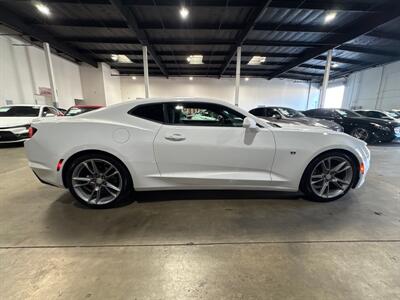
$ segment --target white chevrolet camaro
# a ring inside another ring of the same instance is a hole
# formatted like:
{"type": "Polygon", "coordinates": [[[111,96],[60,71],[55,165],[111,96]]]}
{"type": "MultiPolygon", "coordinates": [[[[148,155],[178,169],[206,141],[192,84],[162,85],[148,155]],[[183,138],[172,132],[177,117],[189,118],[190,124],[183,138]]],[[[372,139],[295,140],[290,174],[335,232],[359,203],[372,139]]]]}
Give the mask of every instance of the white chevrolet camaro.
{"type": "Polygon", "coordinates": [[[260,119],[237,107],[221,101],[192,98],[138,100],[115,105],[72,118],[42,119],[34,122],[30,130],[31,139],[25,142],[30,167],[43,183],[66,188],[81,202],[92,207],[111,206],[126,198],[132,191],[181,189],[235,189],[248,190],[301,191],[310,199],[316,201],[330,201],[340,198],[352,188],[358,188],[363,184],[369,165],[370,153],[365,143],[346,134],[322,128],[303,125],[279,125],[260,119]]]}

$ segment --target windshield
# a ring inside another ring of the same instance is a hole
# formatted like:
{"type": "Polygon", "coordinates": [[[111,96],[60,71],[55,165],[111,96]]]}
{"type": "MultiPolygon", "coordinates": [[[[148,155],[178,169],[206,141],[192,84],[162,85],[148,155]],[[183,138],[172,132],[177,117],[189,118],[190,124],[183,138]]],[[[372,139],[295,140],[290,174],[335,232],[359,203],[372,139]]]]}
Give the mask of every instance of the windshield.
{"type": "Polygon", "coordinates": [[[337,109],[336,112],[340,114],[343,117],[361,117],[361,115],[352,111],[343,109],[337,109]]]}
{"type": "Polygon", "coordinates": [[[289,108],[276,108],[282,115],[288,118],[291,118],[304,117],[305,115],[293,109],[289,108]]]}
{"type": "Polygon", "coordinates": [[[37,117],[39,116],[40,108],[39,106],[2,106],[4,107],[0,107],[0,117],[37,117]]]}
{"type": "Polygon", "coordinates": [[[69,109],[68,110],[65,115],[66,116],[73,116],[81,114],[87,112],[97,109],[98,108],[90,107],[85,107],[87,108],[79,107],[73,107],[69,109]]]}
{"type": "Polygon", "coordinates": [[[386,112],[387,115],[393,118],[400,118],[400,113],[392,112],[393,111],[390,111],[386,112]]]}

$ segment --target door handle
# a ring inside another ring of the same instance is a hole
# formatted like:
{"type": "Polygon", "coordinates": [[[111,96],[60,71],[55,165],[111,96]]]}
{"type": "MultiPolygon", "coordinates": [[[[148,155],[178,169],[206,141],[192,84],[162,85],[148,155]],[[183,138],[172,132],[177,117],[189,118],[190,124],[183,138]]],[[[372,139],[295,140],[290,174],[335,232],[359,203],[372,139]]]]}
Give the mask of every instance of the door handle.
{"type": "Polygon", "coordinates": [[[165,136],[165,139],[172,141],[181,141],[185,140],[185,137],[182,135],[177,133],[173,133],[175,134],[172,134],[165,136]]]}

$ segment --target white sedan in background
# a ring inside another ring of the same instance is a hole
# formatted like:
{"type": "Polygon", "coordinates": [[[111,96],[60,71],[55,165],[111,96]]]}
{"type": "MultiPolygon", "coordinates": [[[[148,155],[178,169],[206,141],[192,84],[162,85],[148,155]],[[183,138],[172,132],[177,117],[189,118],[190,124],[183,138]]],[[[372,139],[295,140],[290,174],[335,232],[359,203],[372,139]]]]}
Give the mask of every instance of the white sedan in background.
{"type": "Polygon", "coordinates": [[[308,198],[315,201],[330,201],[340,198],[352,188],[358,188],[363,184],[369,165],[370,153],[365,143],[348,135],[322,128],[289,124],[283,127],[258,118],[239,108],[217,100],[179,98],[175,99],[150,99],[119,104],[72,118],[42,119],[32,123],[32,138],[25,143],[30,166],[41,181],[55,186],[68,188],[78,201],[92,207],[112,206],[128,196],[132,190],[205,189],[235,189],[289,191],[303,191],[308,198]],[[199,115],[207,116],[203,118],[193,117],[199,115]]]}
{"type": "Polygon", "coordinates": [[[12,105],[4,106],[0,107],[0,143],[11,143],[22,142],[26,140],[29,136],[28,131],[31,123],[35,118],[46,117],[52,117],[63,114],[54,107],[45,105],[38,105],[23,104],[19,105],[12,105]]]}

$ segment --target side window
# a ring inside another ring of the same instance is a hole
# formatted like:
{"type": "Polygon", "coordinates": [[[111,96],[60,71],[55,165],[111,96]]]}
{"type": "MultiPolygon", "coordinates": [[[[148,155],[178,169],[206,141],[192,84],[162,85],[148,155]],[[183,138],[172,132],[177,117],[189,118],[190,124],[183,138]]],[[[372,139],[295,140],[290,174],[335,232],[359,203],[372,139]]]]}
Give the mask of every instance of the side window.
{"type": "Polygon", "coordinates": [[[140,105],[134,108],[131,111],[127,112],[131,115],[144,119],[160,123],[165,123],[164,112],[164,108],[163,110],[164,104],[162,103],[155,103],[153,104],[146,104],[140,105]]]}
{"type": "Polygon", "coordinates": [[[168,103],[168,115],[169,123],[176,125],[199,126],[210,126],[233,127],[242,127],[245,116],[227,107],[221,105],[209,103],[198,103],[194,102],[182,103],[168,103]]]}
{"type": "Polygon", "coordinates": [[[275,111],[273,108],[266,108],[266,117],[273,117],[276,112],[275,111]]]}
{"type": "Polygon", "coordinates": [[[265,116],[265,108],[261,107],[255,109],[253,109],[249,112],[252,114],[256,116],[265,116]]]}
{"type": "Polygon", "coordinates": [[[45,117],[50,113],[51,115],[51,112],[49,108],[50,107],[44,107],[43,109],[42,116],[45,117]]]}

